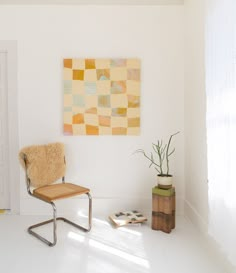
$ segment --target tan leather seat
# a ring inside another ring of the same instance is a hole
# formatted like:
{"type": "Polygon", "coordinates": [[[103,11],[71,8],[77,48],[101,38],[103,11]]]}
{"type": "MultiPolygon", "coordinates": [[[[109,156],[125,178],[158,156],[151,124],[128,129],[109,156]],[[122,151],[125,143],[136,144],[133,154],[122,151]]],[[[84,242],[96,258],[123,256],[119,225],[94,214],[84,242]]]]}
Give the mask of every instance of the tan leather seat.
{"type": "Polygon", "coordinates": [[[63,183],[59,184],[55,184],[41,187],[38,188],[33,190],[33,194],[37,197],[46,201],[49,202],[60,199],[63,199],[71,197],[78,195],[85,194],[90,192],[91,191],[87,188],[70,183],[63,183]]]}

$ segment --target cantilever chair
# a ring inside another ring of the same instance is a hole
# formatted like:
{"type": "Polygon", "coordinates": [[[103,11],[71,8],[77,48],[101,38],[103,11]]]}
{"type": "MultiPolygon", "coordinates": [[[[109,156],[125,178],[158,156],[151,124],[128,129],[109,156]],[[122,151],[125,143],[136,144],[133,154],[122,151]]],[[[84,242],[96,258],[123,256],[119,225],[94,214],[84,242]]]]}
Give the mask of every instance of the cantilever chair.
{"type": "Polygon", "coordinates": [[[28,228],[28,232],[49,246],[54,246],[57,242],[57,220],[61,220],[78,228],[86,232],[90,231],[92,218],[92,198],[90,194],[90,189],[74,184],[65,182],[65,176],[66,164],[64,152],[64,144],[60,143],[53,143],[46,145],[24,147],[19,154],[19,159],[21,164],[25,170],[26,176],[26,184],[29,195],[38,199],[51,205],[53,210],[53,218],[49,220],[33,225],[28,228]],[[89,200],[88,217],[88,224],[86,228],[73,222],[63,217],[57,217],[57,210],[54,201],[75,196],[85,194],[86,194],[89,200]],[[33,229],[49,223],[53,223],[53,241],[51,242],[34,231],[33,229]],[[58,183],[58,179],[62,179],[62,182],[58,183]]]}

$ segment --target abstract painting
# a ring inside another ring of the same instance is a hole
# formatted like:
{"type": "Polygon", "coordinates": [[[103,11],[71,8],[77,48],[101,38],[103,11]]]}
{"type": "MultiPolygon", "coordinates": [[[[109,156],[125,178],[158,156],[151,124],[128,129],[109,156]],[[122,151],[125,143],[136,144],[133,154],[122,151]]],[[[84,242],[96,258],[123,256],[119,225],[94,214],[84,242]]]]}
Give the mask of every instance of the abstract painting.
{"type": "Polygon", "coordinates": [[[140,131],[140,63],[139,59],[64,59],[63,75],[64,79],[64,135],[139,135],[140,131]]]}

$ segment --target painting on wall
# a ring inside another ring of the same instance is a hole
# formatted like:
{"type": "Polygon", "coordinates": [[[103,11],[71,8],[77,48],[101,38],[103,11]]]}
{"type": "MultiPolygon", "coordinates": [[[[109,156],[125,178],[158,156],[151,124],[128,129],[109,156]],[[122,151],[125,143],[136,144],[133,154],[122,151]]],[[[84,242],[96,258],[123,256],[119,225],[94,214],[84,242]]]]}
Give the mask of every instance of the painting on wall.
{"type": "Polygon", "coordinates": [[[140,131],[140,63],[139,59],[64,59],[63,77],[64,83],[64,135],[139,135],[140,131]]]}

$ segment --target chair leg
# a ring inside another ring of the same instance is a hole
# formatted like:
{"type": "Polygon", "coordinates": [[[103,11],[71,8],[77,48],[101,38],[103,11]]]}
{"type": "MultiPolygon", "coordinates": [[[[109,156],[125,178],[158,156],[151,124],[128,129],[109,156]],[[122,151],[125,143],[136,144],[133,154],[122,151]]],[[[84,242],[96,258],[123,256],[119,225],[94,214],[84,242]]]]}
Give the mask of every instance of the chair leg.
{"type": "Polygon", "coordinates": [[[52,201],[50,204],[52,205],[53,209],[53,219],[48,220],[31,226],[28,228],[28,232],[35,237],[45,243],[49,246],[53,246],[56,245],[57,239],[57,232],[56,234],[57,226],[57,221],[56,223],[57,217],[56,218],[57,212],[57,210],[55,205],[52,201]],[[34,231],[31,230],[33,229],[50,223],[53,222],[53,242],[51,242],[46,239],[34,231]]]}
{"type": "Polygon", "coordinates": [[[57,220],[62,220],[67,223],[75,227],[84,231],[85,232],[89,232],[91,230],[92,222],[92,198],[90,194],[91,193],[87,193],[87,195],[89,199],[89,205],[88,222],[88,227],[84,227],[75,223],[71,221],[66,218],[62,217],[58,217],[57,220]]]}
{"type": "Polygon", "coordinates": [[[28,232],[32,235],[46,244],[51,247],[56,245],[57,241],[57,220],[61,220],[75,227],[84,231],[84,232],[88,232],[91,230],[92,222],[92,198],[89,192],[87,194],[89,201],[89,209],[88,222],[88,226],[87,228],[77,224],[63,217],[57,217],[57,210],[55,205],[52,201],[50,204],[52,205],[53,209],[53,219],[48,220],[31,226],[28,228],[28,232]],[[50,223],[53,222],[53,242],[51,242],[46,239],[34,231],[31,230],[33,229],[50,223]]]}

